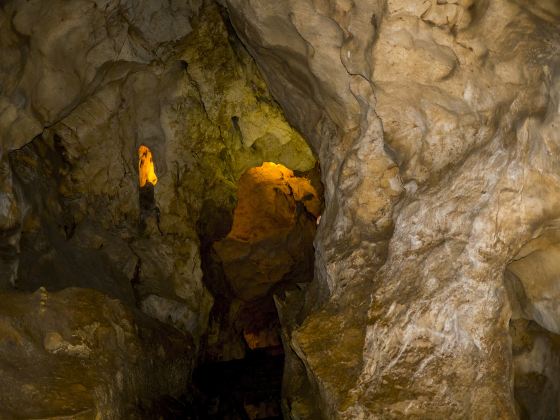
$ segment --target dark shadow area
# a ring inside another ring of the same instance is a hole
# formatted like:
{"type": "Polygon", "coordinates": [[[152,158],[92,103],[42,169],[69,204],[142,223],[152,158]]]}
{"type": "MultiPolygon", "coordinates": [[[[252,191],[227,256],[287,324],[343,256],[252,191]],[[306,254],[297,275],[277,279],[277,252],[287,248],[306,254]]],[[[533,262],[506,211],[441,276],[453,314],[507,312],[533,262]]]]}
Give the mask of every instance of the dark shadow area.
{"type": "MultiPolygon", "coordinates": [[[[49,290],[55,291],[70,287],[82,287],[96,289],[131,305],[135,302],[130,281],[112,263],[102,242],[97,248],[86,245],[76,230],[77,223],[74,219],[73,198],[60,194],[63,175],[69,171],[70,166],[65,157],[65,151],[57,135],[50,139],[39,136],[22,148],[10,153],[9,157],[15,183],[18,187],[17,193],[21,201],[28,204],[22,217],[19,257],[19,268],[13,288],[31,292],[46,284],[49,290]]],[[[91,223],[83,222],[80,227],[83,231],[92,231],[98,228],[91,223]]]]}
{"type": "Polygon", "coordinates": [[[275,354],[269,351],[257,350],[248,352],[244,359],[220,362],[206,363],[194,370],[194,384],[205,397],[204,404],[198,408],[200,418],[215,419],[247,420],[252,419],[281,419],[280,401],[284,358],[283,353],[275,354]]]}
{"type": "Polygon", "coordinates": [[[286,167],[267,162],[262,167],[251,168],[242,175],[238,183],[237,204],[226,210],[212,202],[205,202],[198,227],[201,240],[201,253],[205,284],[214,296],[214,305],[210,316],[208,332],[202,341],[201,359],[194,373],[192,398],[185,405],[185,418],[230,419],[282,419],[281,407],[284,358],[281,336],[282,330],[274,297],[313,279],[314,257],[313,241],[322,200],[322,187],[315,188],[315,184],[320,178],[318,167],[307,173],[294,173],[286,167]]]}
{"type": "Polygon", "coordinates": [[[219,362],[205,362],[195,369],[193,376],[193,382],[189,394],[178,399],[167,396],[154,400],[142,401],[140,405],[140,413],[145,418],[156,418],[166,420],[246,420],[254,419],[265,420],[282,419],[281,409],[280,405],[284,359],[284,354],[268,351],[257,350],[248,352],[244,359],[219,362]]]}

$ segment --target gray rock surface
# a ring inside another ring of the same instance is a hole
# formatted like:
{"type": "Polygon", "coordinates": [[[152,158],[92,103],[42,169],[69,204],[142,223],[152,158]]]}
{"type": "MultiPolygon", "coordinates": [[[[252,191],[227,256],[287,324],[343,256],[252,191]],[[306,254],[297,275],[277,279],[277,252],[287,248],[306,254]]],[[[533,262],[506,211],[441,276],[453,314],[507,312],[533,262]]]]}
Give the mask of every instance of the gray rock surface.
{"type": "Polygon", "coordinates": [[[520,376],[532,371],[553,379],[555,346],[529,345],[523,358],[513,354],[509,324],[515,320],[504,277],[505,269],[518,276],[525,302],[520,316],[535,322],[555,337],[558,312],[554,297],[559,274],[555,260],[557,220],[560,215],[558,169],[560,62],[560,9],[557,2],[495,1],[337,1],[285,0],[272,3],[247,0],[227,0],[233,24],[259,64],[273,92],[289,118],[312,143],[321,160],[326,204],[316,240],[316,284],[305,294],[277,302],[284,319],[286,347],[293,359],[286,364],[292,376],[285,381],[285,410],[295,418],[514,418],[522,414],[534,418],[558,417],[558,385],[552,384],[544,393],[520,376]],[[522,388],[543,399],[540,410],[528,410],[522,388]],[[293,308],[299,301],[303,306],[303,315],[293,308]]]}

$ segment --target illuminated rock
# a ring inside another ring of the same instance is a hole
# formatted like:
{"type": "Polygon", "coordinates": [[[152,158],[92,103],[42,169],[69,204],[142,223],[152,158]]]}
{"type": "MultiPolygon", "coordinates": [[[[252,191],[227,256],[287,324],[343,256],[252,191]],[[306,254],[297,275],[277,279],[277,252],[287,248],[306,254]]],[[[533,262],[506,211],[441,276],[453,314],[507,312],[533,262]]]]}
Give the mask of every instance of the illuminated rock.
{"type": "Polygon", "coordinates": [[[138,150],[138,156],[139,186],[143,188],[146,184],[148,182],[155,186],[158,180],[155,171],[155,165],[154,165],[152,153],[148,147],[141,145],[138,150]]]}
{"type": "Polygon", "coordinates": [[[240,177],[237,191],[238,201],[234,214],[232,228],[225,239],[214,244],[214,248],[221,260],[227,278],[239,298],[249,301],[263,297],[272,287],[300,265],[308,265],[313,251],[312,243],[316,226],[316,218],[320,209],[320,200],[309,180],[294,176],[292,171],[282,165],[266,162],[262,166],[249,169],[240,177]]]}
{"type": "MultiPolygon", "coordinates": [[[[75,287],[93,289],[121,302],[126,307],[141,309],[158,326],[158,319],[181,330],[188,342],[193,337],[197,345],[186,353],[192,361],[200,357],[201,339],[205,336],[213,298],[203,282],[201,245],[228,224],[235,204],[236,181],[246,169],[272,159],[304,172],[314,167],[316,159],[302,136],[287,123],[279,106],[274,102],[254,62],[238,41],[232,43],[216,4],[195,0],[182,2],[88,1],[42,1],[24,2],[9,0],[0,7],[0,256],[0,287],[30,293],[42,285],[53,291],[75,287]],[[144,147],[152,153],[143,158],[144,147]],[[147,214],[149,223],[141,224],[147,214]]],[[[45,342],[55,358],[80,349],[63,333],[55,330],[45,342]]],[[[140,405],[116,388],[111,389],[115,404],[140,405]]],[[[22,371],[33,370],[36,354],[20,360],[22,371]]],[[[149,378],[154,382],[167,381],[169,372],[164,369],[149,378]]],[[[192,365],[186,365],[181,378],[188,377],[192,365]]],[[[41,379],[55,381],[54,373],[41,379]]]]}
{"type": "MultiPolygon", "coordinates": [[[[42,282],[57,289],[79,286],[100,291],[167,323],[192,335],[198,345],[206,335],[216,358],[242,357],[247,343],[274,342],[264,324],[271,318],[246,315],[276,291],[285,352],[284,415],[302,419],[438,418],[558,418],[560,413],[558,279],[560,200],[559,166],[560,12],[558,1],[500,0],[352,0],[219,0],[221,10],[212,1],[6,0],[0,10],[0,285],[28,292],[27,296],[0,295],[0,306],[6,311],[4,342],[5,386],[1,406],[7,419],[23,413],[11,399],[28,411],[41,395],[58,395],[57,372],[91,357],[100,362],[102,396],[119,408],[140,388],[118,388],[106,365],[72,328],[45,328],[25,301],[42,282]],[[301,173],[312,169],[316,160],[302,134],[319,156],[326,198],[315,238],[315,280],[281,288],[284,281],[307,277],[319,207],[289,181],[251,184],[260,195],[240,191],[238,219],[229,238],[239,179],[246,170],[272,160],[301,173]],[[150,191],[150,211],[158,209],[157,224],[140,230],[139,185],[150,191]],[[217,320],[207,329],[212,297],[203,282],[204,275],[215,280],[216,311],[222,310],[237,330],[217,320]],[[136,177],[140,145],[153,152],[154,176],[136,177]],[[43,361],[51,368],[45,376],[33,374],[43,361]],[[220,12],[232,18],[229,34],[220,12]],[[279,212],[258,210],[265,203],[279,212]],[[29,330],[17,329],[21,317],[29,330]]],[[[64,402],[76,413],[93,405],[94,366],[86,365],[83,385],[63,380],[64,402]]],[[[83,300],[73,294],[55,321],[86,317],[71,310],[83,300]]],[[[108,324],[111,360],[129,352],[108,324]]],[[[115,310],[114,324],[124,330],[128,312],[115,310]]],[[[96,301],[105,312],[91,311],[104,324],[111,305],[96,301]]],[[[146,375],[159,385],[169,379],[163,374],[146,375]]]]}
{"type": "Polygon", "coordinates": [[[534,244],[544,248],[520,258],[519,253],[525,245],[558,229],[560,214],[559,150],[560,44],[560,7],[558,1],[400,1],[343,1],[281,0],[273,2],[225,0],[235,29],[255,58],[287,116],[319,152],[326,202],[316,237],[316,281],[306,293],[294,291],[279,304],[288,354],[284,409],[295,418],[517,418],[558,418],[559,412],[557,330],[557,242],[534,244]],[[525,292],[524,311],[514,315],[503,277],[509,262],[525,292]],[[530,320],[528,349],[512,351],[510,325],[518,315],[530,320]]]}

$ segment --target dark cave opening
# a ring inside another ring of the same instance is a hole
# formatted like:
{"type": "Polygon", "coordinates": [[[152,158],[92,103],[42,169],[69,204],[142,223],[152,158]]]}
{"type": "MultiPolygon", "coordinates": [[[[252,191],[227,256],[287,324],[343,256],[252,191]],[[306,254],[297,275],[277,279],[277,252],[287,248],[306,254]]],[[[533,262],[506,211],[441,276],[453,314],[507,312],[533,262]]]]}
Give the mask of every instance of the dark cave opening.
{"type": "MultiPolygon", "coordinates": [[[[17,312],[13,318],[14,330],[22,329],[33,355],[13,352],[19,370],[11,378],[15,395],[26,397],[18,381],[22,371],[38,373],[32,382],[43,398],[25,407],[17,400],[0,406],[0,418],[11,418],[12,412],[32,417],[98,415],[119,418],[198,419],[216,418],[247,419],[280,418],[285,356],[274,296],[312,281],[314,260],[313,240],[322,198],[319,169],[303,138],[290,127],[231,28],[225,34],[220,22],[206,23],[207,11],[198,28],[185,43],[179,73],[174,65],[161,76],[138,70],[109,89],[113,103],[104,103],[106,91],[80,105],[71,118],[54,124],[19,149],[11,150],[0,166],[8,198],[13,201],[0,250],[0,271],[9,274],[0,279],[3,291],[18,292],[28,329],[17,312]],[[235,182],[242,169],[270,159],[307,171],[299,173],[271,162],[250,170],[264,181],[249,183],[245,194],[237,194],[238,203],[249,197],[245,223],[235,223],[235,182]],[[180,123],[169,132],[159,130],[164,118],[180,123]],[[206,98],[224,97],[225,108],[212,107],[206,98]],[[264,125],[258,138],[249,137],[251,124],[264,125]],[[218,81],[201,80],[208,69],[217,70],[218,81]],[[267,209],[260,218],[253,213],[263,203],[267,209]],[[241,94],[248,103],[235,103],[241,94]]],[[[12,316],[13,308],[5,305],[2,316],[12,316]]],[[[0,343],[7,346],[3,354],[12,354],[10,340],[0,343]]]]}
{"type": "MultiPolygon", "coordinates": [[[[319,165],[307,172],[295,172],[282,165],[266,162],[261,166],[248,169],[239,179],[236,208],[226,208],[211,201],[204,202],[198,226],[204,282],[216,300],[210,316],[209,331],[202,339],[199,357],[188,392],[179,398],[168,395],[139,399],[137,408],[144,418],[229,419],[251,419],[282,418],[281,404],[284,358],[281,327],[274,296],[290,289],[298,289],[313,279],[314,254],[313,241],[322,203],[322,189],[319,165]]],[[[79,196],[67,188],[64,177],[71,169],[63,139],[54,134],[39,137],[21,149],[10,154],[10,164],[21,195],[30,205],[22,222],[20,259],[24,262],[14,283],[15,288],[31,292],[46,284],[49,292],[76,286],[98,290],[127,303],[145,323],[151,320],[138,310],[145,295],[148,260],[122,255],[132,266],[125,277],[111,258],[114,238],[97,238],[91,245],[84,240],[91,222],[77,216],[76,205],[79,196]]],[[[138,194],[140,212],[126,222],[131,236],[137,235],[148,244],[163,236],[159,226],[159,211],[155,194],[158,181],[151,151],[145,145],[138,148],[138,183],[132,191],[138,194]]],[[[96,199],[96,205],[102,207],[107,204],[96,199]]],[[[95,207],[89,209],[94,215],[99,210],[95,207]]]]}
{"type": "Polygon", "coordinates": [[[560,389],[559,375],[560,371],[560,361],[557,355],[560,351],[560,325],[557,314],[558,290],[553,286],[557,283],[560,270],[560,231],[556,229],[547,229],[542,234],[526,243],[507,266],[504,275],[504,280],[511,310],[511,317],[509,321],[513,378],[513,393],[515,400],[517,413],[521,419],[542,418],[555,418],[560,408],[557,396],[560,389]]]}
{"type": "Polygon", "coordinates": [[[201,220],[202,261],[205,283],[212,293],[215,300],[209,323],[209,331],[203,341],[202,359],[194,372],[193,382],[199,397],[196,409],[199,418],[226,419],[265,419],[282,418],[281,400],[284,353],[281,337],[282,332],[274,296],[292,288],[297,288],[313,279],[314,254],[313,241],[322,203],[322,189],[318,167],[306,173],[296,174],[282,165],[266,162],[261,166],[248,169],[239,179],[237,194],[238,201],[233,214],[218,208],[212,203],[206,203],[205,210],[206,217],[201,220]]]}

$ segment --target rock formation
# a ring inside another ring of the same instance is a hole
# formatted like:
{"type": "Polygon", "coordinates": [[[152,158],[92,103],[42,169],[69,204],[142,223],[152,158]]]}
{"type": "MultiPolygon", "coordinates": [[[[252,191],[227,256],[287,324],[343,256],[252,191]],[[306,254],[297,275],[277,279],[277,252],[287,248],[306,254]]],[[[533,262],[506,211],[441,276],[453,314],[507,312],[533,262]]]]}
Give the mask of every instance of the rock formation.
{"type": "Polygon", "coordinates": [[[165,327],[144,315],[135,314],[118,301],[88,289],[68,288],[60,292],[50,293],[43,288],[32,294],[3,292],[0,319],[2,338],[1,344],[0,417],[5,418],[71,418],[75,419],[106,418],[145,418],[159,414],[152,411],[152,398],[159,395],[179,395],[184,388],[185,373],[192,369],[194,345],[172,327],[165,327]]]}
{"type": "Polygon", "coordinates": [[[130,418],[157,415],[158,400],[189,394],[193,367],[202,360],[241,359],[249,349],[278,342],[274,331],[280,331],[285,356],[282,407],[286,419],[446,418],[560,418],[560,317],[559,294],[560,145],[560,4],[555,0],[275,0],[8,0],[0,3],[0,293],[1,416],[130,418]],[[281,163],[295,173],[269,189],[245,182],[265,162],[281,163]],[[275,203],[277,224],[239,225],[238,215],[262,202],[275,203]],[[150,149],[155,173],[139,178],[139,148],[150,149]],[[307,263],[318,214],[314,268],[297,271],[297,256],[307,263]],[[293,178],[316,188],[312,201],[294,189],[293,178]],[[265,198],[244,201],[243,185],[265,198]],[[315,181],[318,160],[323,188],[315,181]],[[40,375],[31,374],[36,363],[42,364],[40,375]],[[273,265],[261,265],[272,254],[273,265]]]}
{"type": "MultiPolygon", "coordinates": [[[[278,105],[274,102],[252,59],[228,30],[216,4],[199,2],[50,1],[12,1],[4,2],[0,10],[0,54],[3,58],[0,79],[1,194],[0,229],[2,236],[0,262],[2,289],[19,291],[30,310],[36,303],[29,295],[43,286],[49,293],[74,287],[86,301],[103,292],[105,299],[117,299],[127,308],[117,311],[115,304],[96,309],[118,319],[122,311],[141,310],[145,315],[133,311],[135,318],[149,316],[152,330],[164,329],[155,319],[178,329],[169,336],[183,335],[183,352],[175,362],[169,352],[170,369],[177,364],[169,383],[175,390],[156,386],[172,374],[164,369],[138,367],[136,375],[144,375],[142,382],[128,388],[109,388],[93,396],[94,380],[85,389],[91,401],[73,406],[38,404],[32,416],[76,415],[87,408],[91,417],[129,418],[128,408],[140,400],[185,394],[206,331],[213,299],[203,282],[200,244],[221,239],[229,228],[236,203],[237,181],[244,171],[265,161],[279,162],[301,172],[314,168],[316,159],[303,139],[286,121],[278,105]],[[137,154],[142,147],[150,148],[155,173],[143,180],[138,171],[142,157],[137,154]],[[107,400],[106,393],[122,401],[107,400]],[[141,388],[154,382],[153,390],[141,388]]],[[[105,359],[125,357],[126,350],[107,340],[96,351],[105,359]]],[[[148,343],[136,346],[142,363],[154,356],[148,343]]],[[[10,410],[27,403],[26,394],[13,395],[10,410]]],[[[34,341],[50,332],[38,317],[34,341]]],[[[31,369],[40,354],[30,353],[19,362],[31,369]]],[[[113,375],[113,365],[101,363],[99,375],[113,375]]],[[[79,317],[88,309],[78,304],[69,317],[79,317]]],[[[22,386],[39,386],[30,375],[22,386]]],[[[67,342],[73,332],[55,332],[67,342]]],[[[54,367],[61,352],[52,353],[54,367]]],[[[5,305],[7,317],[14,316],[5,305]]]]}
{"type": "Polygon", "coordinates": [[[305,245],[312,243],[315,232],[316,219],[319,215],[320,205],[315,189],[307,179],[295,177],[292,171],[281,165],[265,162],[262,166],[248,169],[239,180],[238,203],[235,209],[231,231],[223,240],[215,243],[214,247],[222,263],[225,273],[237,296],[248,301],[261,297],[267,294],[273,285],[281,281],[284,276],[310,258],[304,254],[313,248],[305,245]]]}
{"type": "Polygon", "coordinates": [[[326,202],[316,240],[316,280],[307,293],[281,302],[287,346],[293,350],[285,387],[285,410],[296,418],[320,416],[328,418],[558,418],[556,323],[560,316],[553,301],[559,272],[554,268],[560,187],[558,172],[560,58],[560,9],[557,1],[495,1],[278,1],[273,4],[243,0],[227,0],[232,22],[262,70],[272,91],[291,121],[311,143],[320,157],[326,202]],[[291,315],[298,301],[303,305],[303,322],[291,315]]]}
{"type": "Polygon", "coordinates": [[[238,202],[234,212],[231,229],[225,238],[212,244],[213,258],[220,267],[222,289],[214,291],[214,295],[222,295],[223,305],[229,309],[218,314],[217,336],[210,339],[208,352],[210,359],[226,360],[243,357],[246,345],[251,349],[280,346],[279,326],[273,296],[288,288],[298,287],[311,281],[313,277],[313,241],[316,231],[317,218],[321,209],[321,202],[317,191],[309,179],[297,176],[283,165],[267,162],[261,166],[248,169],[239,179],[237,195],[238,202]]]}

